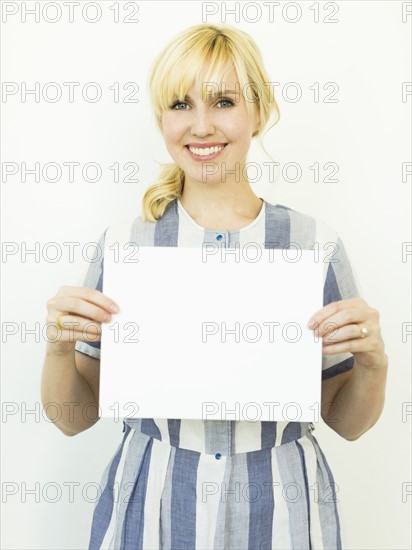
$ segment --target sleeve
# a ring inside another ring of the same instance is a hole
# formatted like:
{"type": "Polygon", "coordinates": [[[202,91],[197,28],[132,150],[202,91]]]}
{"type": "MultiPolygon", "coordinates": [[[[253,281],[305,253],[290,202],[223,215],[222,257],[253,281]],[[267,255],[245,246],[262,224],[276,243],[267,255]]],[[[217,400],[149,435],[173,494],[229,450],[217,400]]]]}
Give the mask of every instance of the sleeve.
{"type": "MultiPolygon", "coordinates": [[[[360,296],[361,289],[355,272],[352,266],[344,245],[337,233],[329,228],[327,228],[328,238],[324,245],[324,274],[325,272],[323,299],[323,307],[332,302],[358,297],[360,296]]],[[[354,362],[354,357],[350,352],[346,352],[332,355],[322,356],[322,380],[330,378],[353,368],[354,362]]]]}
{"type": "MultiPolygon", "coordinates": [[[[106,231],[107,233],[107,228],[100,237],[96,247],[95,254],[90,263],[82,286],[102,291],[103,285],[104,250],[106,231]]],[[[75,350],[95,358],[100,359],[100,341],[96,342],[91,342],[77,341],[75,345],[75,350]]]]}

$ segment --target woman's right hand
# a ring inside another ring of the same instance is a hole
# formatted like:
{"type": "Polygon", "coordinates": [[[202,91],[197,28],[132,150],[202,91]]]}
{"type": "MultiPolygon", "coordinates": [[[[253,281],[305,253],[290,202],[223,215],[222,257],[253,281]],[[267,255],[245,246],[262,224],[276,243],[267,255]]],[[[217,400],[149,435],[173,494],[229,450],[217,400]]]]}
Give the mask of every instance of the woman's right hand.
{"type": "Polygon", "coordinates": [[[55,296],[48,300],[46,323],[54,326],[56,331],[48,329],[48,348],[57,353],[67,353],[74,350],[76,341],[101,341],[101,322],[111,322],[111,314],[120,311],[116,303],[101,292],[97,290],[85,287],[69,286],[61,286],[55,296]]]}

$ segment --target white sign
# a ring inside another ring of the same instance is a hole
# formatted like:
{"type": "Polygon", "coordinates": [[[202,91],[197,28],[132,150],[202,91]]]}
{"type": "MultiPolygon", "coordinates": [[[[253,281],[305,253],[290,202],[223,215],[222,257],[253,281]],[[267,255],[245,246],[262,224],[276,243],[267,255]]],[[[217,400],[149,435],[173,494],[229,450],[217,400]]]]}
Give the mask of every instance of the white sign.
{"type": "Polygon", "coordinates": [[[255,243],[242,248],[222,248],[212,244],[201,247],[145,247],[118,242],[114,244],[106,239],[104,266],[103,292],[119,305],[120,313],[113,315],[111,323],[102,323],[100,387],[101,416],[153,418],[241,420],[317,421],[316,412],[320,410],[322,341],[306,325],[310,318],[323,304],[323,261],[315,261],[314,250],[295,250],[265,249],[255,243]]]}

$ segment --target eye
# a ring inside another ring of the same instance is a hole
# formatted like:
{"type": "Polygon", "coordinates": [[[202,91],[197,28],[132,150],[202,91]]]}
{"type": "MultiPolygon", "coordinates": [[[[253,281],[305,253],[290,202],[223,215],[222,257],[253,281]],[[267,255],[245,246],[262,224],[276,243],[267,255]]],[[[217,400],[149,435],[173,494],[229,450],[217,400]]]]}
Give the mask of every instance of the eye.
{"type": "MultiPolygon", "coordinates": [[[[223,103],[221,102],[225,103],[223,102],[229,103],[229,105],[230,107],[234,105],[234,102],[231,100],[227,98],[223,98],[219,100],[218,103],[223,103]]],[[[225,108],[227,108],[226,106],[225,108]]]]}
{"type": "Polygon", "coordinates": [[[187,103],[185,102],[178,101],[174,103],[173,103],[171,107],[171,109],[178,110],[186,110],[184,109],[176,109],[174,108],[178,105],[187,105],[187,103]]]}
{"type": "MultiPolygon", "coordinates": [[[[225,103],[229,105],[222,107],[219,108],[228,108],[232,107],[235,103],[230,99],[226,98],[222,98],[217,102],[217,106],[219,104],[225,103]]],[[[179,105],[187,105],[189,104],[183,101],[177,101],[172,104],[170,108],[173,110],[187,110],[185,109],[175,108],[179,105]]]]}

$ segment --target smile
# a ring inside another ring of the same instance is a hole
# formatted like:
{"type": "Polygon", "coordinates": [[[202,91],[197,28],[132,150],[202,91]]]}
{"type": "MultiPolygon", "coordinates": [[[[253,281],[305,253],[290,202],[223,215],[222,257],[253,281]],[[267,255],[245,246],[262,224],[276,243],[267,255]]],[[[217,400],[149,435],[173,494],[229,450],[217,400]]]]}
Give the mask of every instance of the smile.
{"type": "Polygon", "coordinates": [[[217,157],[226,146],[228,144],[224,144],[220,146],[203,147],[201,148],[199,147],[185,146],[191,157],[195,160],[206,160],[211,159],[217,157]]]}

